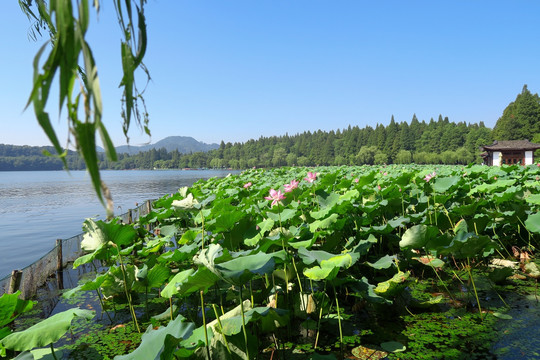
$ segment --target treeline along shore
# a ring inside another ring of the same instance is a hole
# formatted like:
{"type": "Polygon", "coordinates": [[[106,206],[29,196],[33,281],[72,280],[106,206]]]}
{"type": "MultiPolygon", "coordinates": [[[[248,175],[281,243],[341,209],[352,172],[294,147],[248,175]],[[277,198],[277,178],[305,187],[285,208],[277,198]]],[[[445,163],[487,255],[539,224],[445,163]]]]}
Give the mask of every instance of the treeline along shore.
{"type": "MultiPolygon", "coordinates": [[[[194,168],[226,168],[241,169],[257,167],[336,165],[389,164],[467,164],[480,161],[479,146],[491,144],[495,140],[515,140],[526,139],[540,143],[540,96],[531,94],[525,85],[515,101],[509,104],[492,130],[483,123],[450,122],[448,117],[439,116],[437,120],[419,121],[415,114],[410,122],[395,122],[393,115],[388,126],[379,124],[362,128],[355,126],[335,131],[307,131],[300,134],[266,137],[241,143],[221,143],[219,148],[204,152],[181,153],[177,150],[168,151],[164,148],[155,148],[135,154],[118,153],[118,161],[109,162],[104,154],[100,154],[100,169],[171,169],[194,168]]],[[[0,145],[0,171],[35,170],[59,170],[63,168],[62,161],[56,157],[43,155],[44,151],[54,153],[52,147],[41,147],[0,145]]],[[[74,151],[68,151],[66,158],[69,169],[76,170],[86,169],[84,162],[74,151]]]]}
{"type": "MultiPolygon", "coordinates": [[[[492,143],[492,131],[482,123],[478,124],[453,123],[441,116],[438,121],[418,121],[415,116],[409,125],[407,122],[397,123],[392,119],[388,126],[378,125],[374,128],[368,126],[362,129],[356,126],[351,126],[344,130],[307,132],[291,136],[287,134],[283,136],[263,137],[243,143],[221,143],[218,149],[205,152],[180,153],[178,150],[168,151],[164,148],[143,151],[136,154],[118,153],[118,161],[112,162],[108,161],[104,153],[99,153],[101,169],[170,169],[193,168],[233,168],[293,166],[384,164],[394,163],[443,164],[466,164],[478,160],[478,146],[492,143]]],[[[63,170],[62,160],[55,156],[45,156],[46,152],[54,153],[53,147],[42,147],[7,145],[0,144],[0,171],[49,170],[63,170]]],[[[85,169],[84,161],[75,151],[67,151],[66,160],[69,168],[73,170],[85,169]]]]}

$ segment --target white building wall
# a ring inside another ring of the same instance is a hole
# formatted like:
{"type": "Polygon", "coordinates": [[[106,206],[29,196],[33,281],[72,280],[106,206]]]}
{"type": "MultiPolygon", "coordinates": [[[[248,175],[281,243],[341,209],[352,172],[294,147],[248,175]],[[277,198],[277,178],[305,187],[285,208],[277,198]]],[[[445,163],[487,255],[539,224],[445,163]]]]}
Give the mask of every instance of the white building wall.
{"type": "Polygon", "coordinates": [[[532,165],[533,163],[533,151],[525,151],[525,165],[532,165]]]}
{"type": "Polygon", "coordinates": [[[501,166],[502,160],[502,156],[501,152],[499,152],[495,151],[494,153],[493,151],[493,166],[501,166]]]}

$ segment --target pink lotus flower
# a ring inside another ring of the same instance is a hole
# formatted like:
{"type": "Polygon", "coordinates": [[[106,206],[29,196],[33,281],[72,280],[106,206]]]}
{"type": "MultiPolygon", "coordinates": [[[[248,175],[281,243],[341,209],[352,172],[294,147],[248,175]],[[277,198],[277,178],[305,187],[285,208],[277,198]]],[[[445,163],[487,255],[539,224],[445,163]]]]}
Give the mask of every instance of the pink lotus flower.
{"type": "Polygon", "coordinates": [[[427,183],[428,182],[433,178],[436,176],[436,172],[432,172],[432,173],[426,175],[424,179],[427,183]]]}
{"type": "Polygon", "coordinates": [[[379,185],[377,185],[377,189],[380,191],[381,190],[381,186],[379,185]]]}
{"type": "Polygon", "coordinates": [[[359,183],[359,179],[357,178],[355,178],[354,181],[355,183],[359,183]]]}
{"type": "Polygon", "coordinates": [[[285,197],[283,193],[279,190],[277,191],[273,189],[269,190],[270,196],[265,197],[266,200],[272,200],[271,207],[279,203],[281,203],[281,200],[285,199],[285,197]]]}
{"type": "Polygon", "coordinates": [[[294,179],[288,184],[285,184],[284,187],[286,193],[291,192],[298,187],[299,182],[294,179]]]}
{"type": "Polygon", "coordinates": [[[247,189],[252,186],[252,183],[250,182],[247,183],[242,186],[246,189],[247,189]]]}
{"type": "Polygon", "coordinates": [[[309,181],[307,182],[312,183],[316,180],[317,176],[317,173],[313,172],[309,172],[308,171],[306,179],[305,177],[304,180],[309,181]]]}

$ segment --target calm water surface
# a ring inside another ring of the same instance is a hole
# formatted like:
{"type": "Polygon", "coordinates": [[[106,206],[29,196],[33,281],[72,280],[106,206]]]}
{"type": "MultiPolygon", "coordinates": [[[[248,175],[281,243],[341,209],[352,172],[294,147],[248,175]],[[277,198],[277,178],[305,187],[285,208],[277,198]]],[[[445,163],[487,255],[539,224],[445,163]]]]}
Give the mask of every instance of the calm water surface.
{"type": "MultiPolygon", "coordinates": [[[[97,216],[103,218],[105,212],[95,195],[88,174],[84,171],[73,171],[69,173],[62,171],[37,171],[33,172],[0,172],[0,279],[9,274],[14,269],[20,269],[32,263],[54,247],[56,238],[68,238],[82,232],[82,224],[85,218],[97,216]]],[[[102,171],[103,179],[111,190],[115,206],[115,214],[121,214],[149,199],[155,199],[167,194],[176,192],[181,186],[189,186],[199,179],[226,176],[230,171],[198,170],[176,170],[154,171],[149,170],[121,171],[102,171]]]]}

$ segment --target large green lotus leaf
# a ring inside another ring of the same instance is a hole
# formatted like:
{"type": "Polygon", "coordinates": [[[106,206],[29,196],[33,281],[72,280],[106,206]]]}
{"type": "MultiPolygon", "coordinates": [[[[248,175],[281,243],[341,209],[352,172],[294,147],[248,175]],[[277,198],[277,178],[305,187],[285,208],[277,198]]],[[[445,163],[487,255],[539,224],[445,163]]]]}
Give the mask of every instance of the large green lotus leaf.
{"type": "Polygon", "coordinates": [[[122,355],[114,357],[115,360],[130,360],[153,359],[158,358],[160,353],[164,347],[165,339],[168,334],[178,339],[185,339],[191,336],[195,327],[193,323],[188,323],[184,322],[185,318],[179,315],[176,319],[168,323],[167,327],[161,327],[155,330],[153,328],[151,324],[142,336],[140,346],[132,352],[126,355],[122,355]]]}
{"type": "Polygon", "coordinates": [[[344,254],[336,255],[328,259],[324,260],[321,261],[321,267],[332,267],[345,268],[345,269],[350,267],[356,262],[354,258],[352,257],[350,253],[346,253],[344,254]]]}
{"type": "Polygon", "coordinates": [[[0,298],[0,328],[11,322],[16,318],[22,313],[31,310],[35,302],[29,300],[25,300],[19,299],[20,291],[18,291],[13,294],[3,294],[0,298]]]}
{"type": "Polygon", "coordinates": [[[274,254],[270,253],[259,252],[255,254],[239,257],[216,265],[215,268],[224,280],[233,284],[240,286],[244,284],[251,279],[254,275],[259,274],[259,275],[271,273],[274,269],[275,265],[274,254]]]}
{"type": "Polygon", "coordinates": [[[530,214],[525,222],[525,227],[530,231],[534,233],[540,233],[540,212],[535,213],[537,214],[530,214]]]}
{"type": "MultiPolygon", "coordinates": [[[[274,331],[277,327],[286,326],[288,322],[288,311],[281,309],[276,309],[269,307],[257,307],[244,312],[245,323],[247,324],[251,322],[260,322],[261,327],[259,328],[264,332],[269,332],[274,331]]],[[[227,336],[235,335],[242,331],[242,318],[241,314],[225,319],[221,320],[222,328],[221,332],[227,336]]]]}
{"type": "Polygon", "coordinates": [[[468,231],[468,227],[467,222],[463,219],[462,219],[456,223],[453,229],[454,234],[465,233],[469,232],[468,231]]]}
{"type": "Polygon", "coordinates": [[[63,358],[63,354],[62,350],[55,349],[55,358],[53,355],[50,347],[42,348],[34,349],[30,351],[26,351],[22,353],[12,360],[54,360],[63,358]]]}
{"type": "Polygon", "coordinates": [[[408,217],[403,217],[403,216],[388,221],[388,225],[389,225],[394,229],[409,223],[411,219],[408,217]]]}
{"type": "Polygon", "coordinates": [[[201,231],[198,230],[188,229],[182,235],[179,240],[177,240],[178,245],[183,245],[193,243],[197,238],[201,231]]]}
{"type": "Polygon", "coordinates": [[[84,230],[83,239],[81,242],[81,249],[88,251],[94,251],[99,248],[104,244],[106,244],[107,240],[105,234],[101,228],[99,227],[97,222],[92,219],[86,219],[83,225],[83,232],[84,230]]]}
{"type": "Polygon", "coordinates": [[[496,183],[486,184],[482,184],[478,185],[471,190],[469,191],[468,196],[473,195],[478,192],[483,193],[492,193],[499,189],[502,189],[507,188],[515,184],[516,180],[514,179],[500,179],[495,182],[496,183]]]}
{"type": "Polygon", "coordinates": [[[528,203],[536,205],[540,205],[540,194],[532,194],[525,198],[525,199],[528,203]]]}
{"type": "Polygon", "coordinates": [[[376,294],[374,290],[375,289],[375,285],[370,284],[366,278],[364,277],[360,280],[354,279],[355,281],[349,284],[350,288],[359,295],[366,300],[370,302],[377,303],[391,304],[393,302],[386,299],[376,294]]]}
{"type": "Polygon", "coordinates": [[[117,250],[113,248],[106,243],[99,245],[99,247],[91,253],[81,256],[76,259],[73,264],[74,269],[81,265],[89,263],[95,260],[108,260],[113,256],[117,254],[117,250]]]}
{"type": "Polygon", "coordinates": [[[257,224],[258,230],[254,228],[247,232],[243,236],[244,240],[244,244],[251,246],[255,246],[263,238],[265,234],[273,228],[275,222],[272,218],[268,218],[257,224]]]}
{"type": "Polygon", "coordinates": [[[74,317],[82,317],[88,319],[94,318],[94,312],[86,309],[73,308],[54,315],[23,331],[12,333],[0,341],[5,348],[17,351],[27,351],[37,347],[44,347],[59,340],[71,327],[71,323],[74,317]]]}
{"type": "Polygon", "coordinates": [[[119,246],[129,245],[132,244],[137,236],[137,230],[130,224],[118,224],[110,222],[98,221],[97,222],[91,219],[87,219],[83,228],[85,228],[85,233],[81,242],[81,248],[88,251],[92,251],[96,249],[101,245],[106,243],[111,242],[119,246]]]}
{"type": "Polygon", "coordinates": [[[324,267],[317,266],[310,268],[304,268],[303,272],[305,276],[312,280],[318,281],[327,279],[332,280],[336,276],[339,271],[339,267],[324,267]]]}
{"type": "Polygon", "coordinates": [[[374,263],[366,262],[367,265],[376,269],[386,269],[394,265],[397,259],[396,255],[384,255],[386,256],[380,258],[379,260],[374,263]]]}
{"type": "Polygon", "coordinates": [[[326,193],[322,193],[316,197],[318,206],[318,210],[310,212],[310,215],[315,219],[320,219],[327,216],[331,212],[333,207],[339,202],[340,196],[336,193],[332,193],[328,194],[326,193]]]}
{"type": "Polygon", "coordinates": [[[457,184],[461,178],[462,177],[456,176],[451,176],[447,177],[437,177],[435,181],[434,181],[432,185],[433,189],[435,192],[442,193],[446,192],[451,188],[457,184]]]}
{"type": "Polygon", "coordinates": [[[497,192],[492,194],[492,198],[496,204],[506,203],[507,202],[511,200],[516,198],[520,192],[522,195],[522,191],[521,189],[514,186],[512,186],[502,191],[504,192],[497,192]]]}
{"type": "Polygon", "coordinates": [[[434,234],[433,228],[426,225],[420,224],[422,225],[415,225],[405,231],[399,244],[400,248],[412,248],[416,249],[424,247],[426,244],[436,233],[434,234]]]}
{"type": "Polygon", "coordinates": [[[205,335],[205,326],[203,325],[192,331],[188,338],[184,338],[180,343],[181,346],[188,349],[188,350],[192,350],[205,345],[205,340],[207,335],[210,342],[213,337],[213,331],[211,327],[206,326],[206,336],[205,335]]]}
{"type": "Polygon", "coordinates": [[[204,266],[219,276],[219,272],[215,268],[216,263],[223,262],[233,259],[227,251],[224,252],[222,246],[218,244],[212,243],[209,246],[201,250],[198,255],[193,258],[193,262],[204,266]]]}
{"type": "Polygon", "coordinates": [[[157,258],[157,261],[161,263],[180,262],[190,259],[198,252],[199,246],[197,243],[192,243],[184,245],[177,249],[173,251],[169,251],[164,253],[157,258]]]}
{"type": "Polygon", "coordinates": [[[197,291],[205,291],[212,286],[219,280],[218,276],[205,267],[199,267],[199,269],[188,277],[187,280],[177,283],[176,282],[177,291],[178,296],[185,296],[197,291]]]}
{"type": "Polygon", "coordinates": [[[177,231],[177,227],[174,225],[164,225],[160,227],[159,226],[160,234],[160,235],[165,236],[172,236],[176,235],[177,231]]]}
{"type": "Polygon", "coordinates": [[[353,200],[358,199],[358,198],[360,195],[359,191],[355,189],[352,189],[339,196],[339,201],[342,202],[350,202],[353,200]]]}
{"type": "Polygon", "coordinates": [[[409,277],[409,272],[402,272],[400,271],[390,279],[383,282],[378,283],[374,290],[376,294],[386,297],[390,297],[393,296],[403,289],[404,283],[409,277]]]}
{"type": "Polygon", "coordinates": [[[283,223],[293,218],[297,214],[296,210],[286,208],[288,209],[283,209],[278,213],[276,213],[269,211],[266,213],[269,219],[272,219],[275,223],[279,224],[280,218],[282,223],[283,223]]]}
{"type": "Polygon", "coordinates": [[[183,271],[176,274],[169,282],[164,288],[161,292],[160,295],[165,298],[170,298],[174,295],[178,293],[177,284],[185,282],[185,281],[196,271],[192,269],[188,269],[183,271]]]}
{"type": "Polygon", "coordinates": [[[355,253],[358,258],[361,256],[367,254],[372,245],[377,243],[378,241],[376,237],[372,234],[370,234],[367,239],[363,240],[361,240],[353,247],[352,252],[354,255],[355,253]]]}
{"type": "Polygon", "coordinates": [[[105,280],[108,275],[106,274],[102,274],[91,280],[86,282],[82,284],[63,293],[62,296],[67,299],[71,298],[74,295],[79,291],[94,291],[99,289],[105,280]]]}
{"type": "Polygon", "coordinates": [[[310,232],[314,232],[320,229],[325,230],[323,229],[328,229],[330,226],[336,222],[338,218],[338,214],[332,213],[334,214],[332,214],[326,218],[314,221],[309,225],[310,232]]]}
{"type": "Polygon", "coordinates": [[[298,254],[299,256],[302,260],[304,264],[309,265],[310,265],[315,262],[320,265],[323,260],[327,260],[331,258],[336,255],[325,251],[317,250],[307,250],[306,248],[300,247],[298,250],[298,254]]]}
{"type": "Polygon", "coordinates": [[[373,180],[374,180],[376,175],[379,172],[375,171],[371,171],[371,172],[363,176],[358,177],[358,181],[356,184],[357,187],[363,187],[363,186],[372,184],[373,180]]]}
{"type": "Polygon", "coordinates": [[[220,214],[217,218],[212,228],[213,232],[224,232],[232,230],[235,224],[241,220],[245,215],[244,211],[235,210],[220,214]]]}
{"type": "Polygon", "coordinates": [[[147,278],[147,282],[146,286],[150,288],[156,288],[161,287],[170,276],[170,269],[164,265],[158,264],[152,267],[148,272],[147,278]]]}

